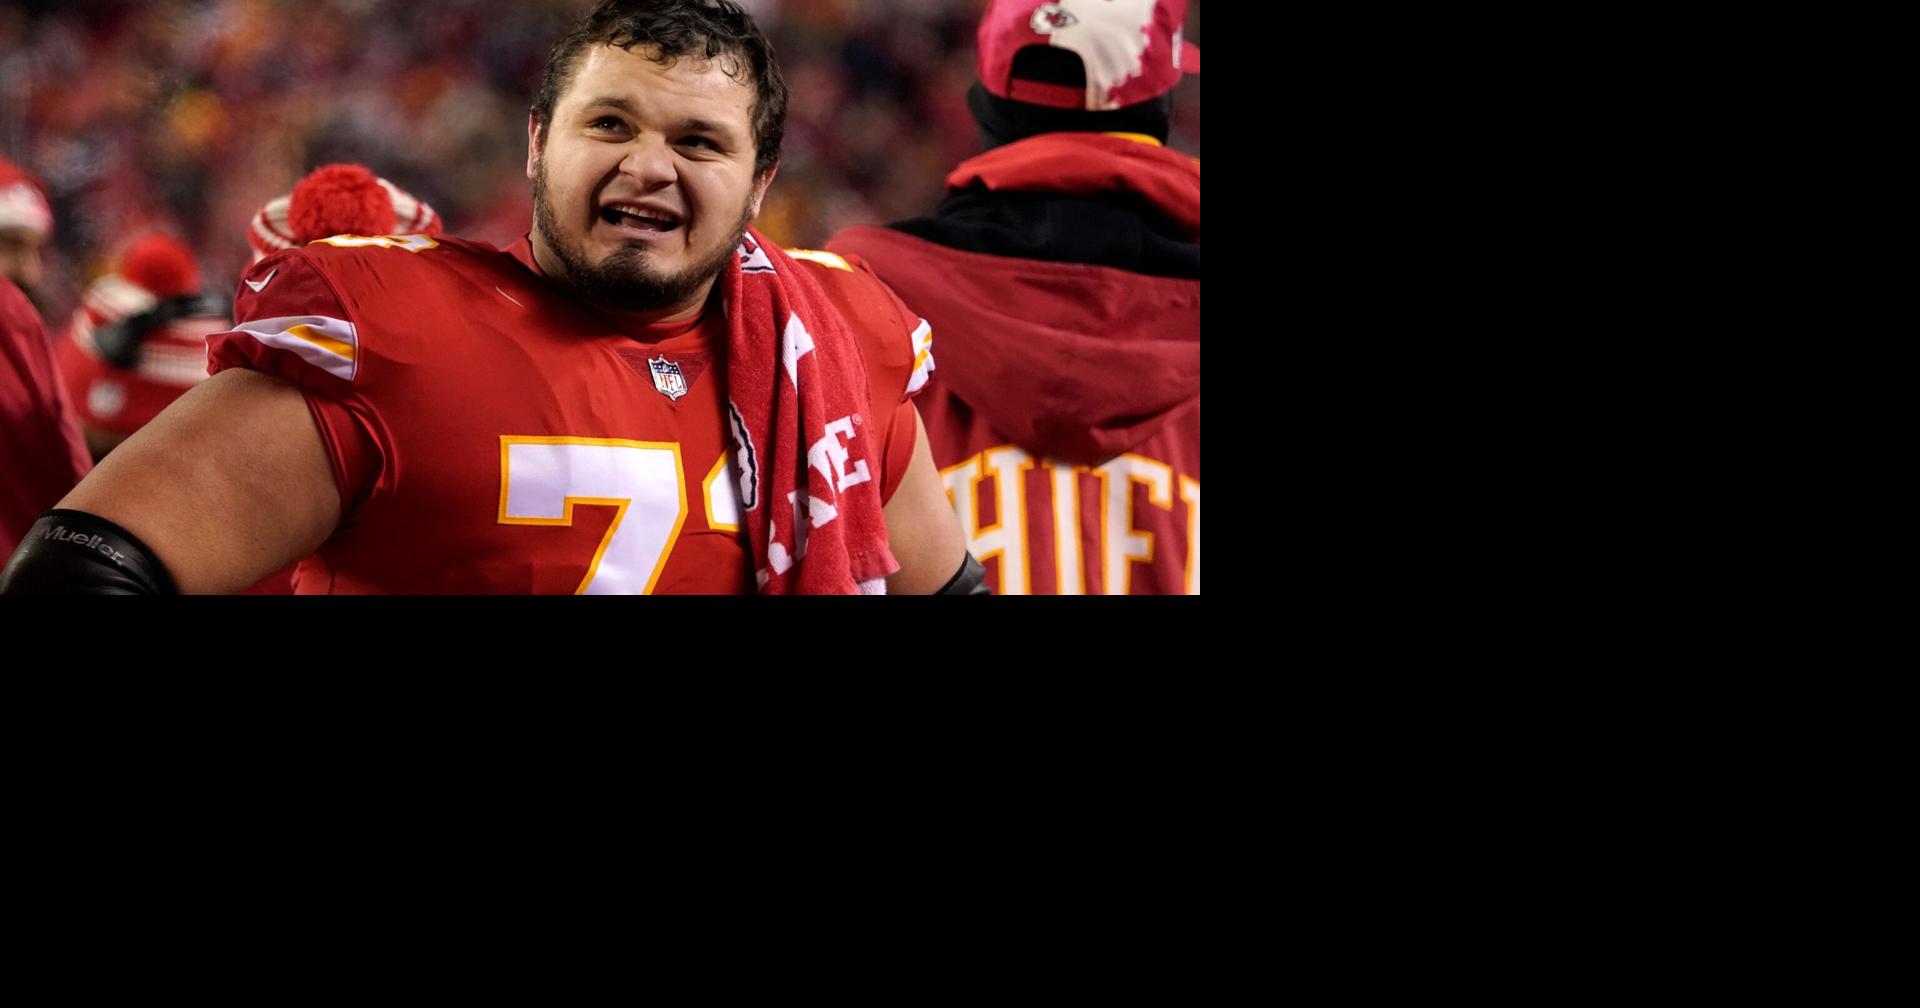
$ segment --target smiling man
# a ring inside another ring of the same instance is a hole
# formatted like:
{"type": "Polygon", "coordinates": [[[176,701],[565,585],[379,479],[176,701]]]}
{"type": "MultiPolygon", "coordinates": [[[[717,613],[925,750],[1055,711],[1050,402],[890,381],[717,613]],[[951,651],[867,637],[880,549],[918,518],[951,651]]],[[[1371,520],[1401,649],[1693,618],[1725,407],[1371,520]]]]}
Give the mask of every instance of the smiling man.
{"type": "Polygon", "coordinates": [[[929,329],[861,266],[825,253],[786,254],[749,228],[776,173],[787,92],[764,36],[739,6],[720,0],[603,2],[555,46],[527,124],[536,216],[532,233],[505,250],[441,235],[336,236],[260,259],[238,287],[234,330],[210,337],[211,377],[124,444],[34,528],[0,579],[4,591],[225,592],[301,556],[300,591],[326,593],[979,593],[980,567],[967,554],[910,401],[930,370],[929,329]],[[111,551],[72,546],[99,538],[111,551]]]}
{"type": "Polygon", "coordinates": [[[529,122],[529,175],[534,181],[535,223],[532,248],[541,270],[551,276],[565,276],[578,291],[605,305],[630,311],[663,312],[666,322],[698,311],[759,207],[776,167],[769,151],[760,155],[752,120],[753,92],[709,64],[678,57],[662,63],[654,45],[632,50],[603,45],[580,52],[569,61],[578,68],[567,75],[565,56],[558,70],[573,80],[564,101],[544,87],[529,122]]]}

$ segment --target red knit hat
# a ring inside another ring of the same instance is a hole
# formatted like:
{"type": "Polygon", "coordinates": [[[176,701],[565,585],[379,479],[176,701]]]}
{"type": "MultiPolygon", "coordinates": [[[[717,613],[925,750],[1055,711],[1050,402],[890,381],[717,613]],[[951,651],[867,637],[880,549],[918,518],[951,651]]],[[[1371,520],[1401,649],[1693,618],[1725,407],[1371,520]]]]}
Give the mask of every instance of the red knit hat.
{"type": "Polygon", "coordinates": [[[318,167],[295,185],[291,193],[271,199],[254,218],[248,236],[256,261],[269,253],[339,234],[375,235],[423,233],[436,236],[442,229],[440,218],[431,207],[359,164],[343,163],[318,167]]]}
{"type": "Polygon", "coordinates": [[[131,435],[192,386],[206,378],[206,335],[230,328],[231,321],[208,306],[143,332],[132,367],[113,367],[103,356],[96,337],[106,328],[153,309],[167,299],[195,294],[201,286],[200,271],[191,250],[171,235],[151,231],[132,240],[119,255],[114,269],[89,285],[55,354],[69,391],[87,426],[123,435],[131,435]]]}

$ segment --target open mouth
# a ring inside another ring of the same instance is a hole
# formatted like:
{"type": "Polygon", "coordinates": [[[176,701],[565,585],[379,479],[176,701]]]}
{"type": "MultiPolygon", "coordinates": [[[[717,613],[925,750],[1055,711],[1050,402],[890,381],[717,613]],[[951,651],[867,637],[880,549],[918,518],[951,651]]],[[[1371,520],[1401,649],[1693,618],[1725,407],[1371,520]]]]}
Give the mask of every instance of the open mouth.
{"type": "Polygon", "coordinates": [[[676,229],[681,223],[678,218],[664,212],[617,205],[604,206],[600,212],[602,220],[612,225],[639,230],[665,233],[676,229]]]}

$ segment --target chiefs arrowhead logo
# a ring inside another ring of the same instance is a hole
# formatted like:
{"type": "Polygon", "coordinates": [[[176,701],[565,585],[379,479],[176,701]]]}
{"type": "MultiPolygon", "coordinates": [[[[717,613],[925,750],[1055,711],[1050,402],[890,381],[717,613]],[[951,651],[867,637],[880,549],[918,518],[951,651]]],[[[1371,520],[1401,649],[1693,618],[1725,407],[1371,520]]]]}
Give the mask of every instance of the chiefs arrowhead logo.
{"type": "Polygon", "coordinates": [[[1077,24],[1077,18],[1058,3],[1047,3],[1036,9],[1030,20],[1030,27],[1037,34],[1045,35],[1077,24]]]}
{"type": "Polygon", "coordinates": [[[774,272],[773,264],[765,252],[750,235],[743,235],[741,242],[736,251],[742,272],[747,273],[774,272]]]}

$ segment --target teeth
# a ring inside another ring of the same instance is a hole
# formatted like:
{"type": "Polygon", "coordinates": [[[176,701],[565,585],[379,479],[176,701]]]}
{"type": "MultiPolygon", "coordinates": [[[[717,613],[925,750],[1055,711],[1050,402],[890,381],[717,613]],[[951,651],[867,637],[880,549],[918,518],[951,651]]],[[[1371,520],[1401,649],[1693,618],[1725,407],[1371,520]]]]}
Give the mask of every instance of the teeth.
{"type": "Polygon", "coordinates": [[[663,228],[669,228],[674,226],[679,222],[671,217],[658,215],[626,207],[614,206],[610,208],[614,213],[659,226],[663,228]]]}

